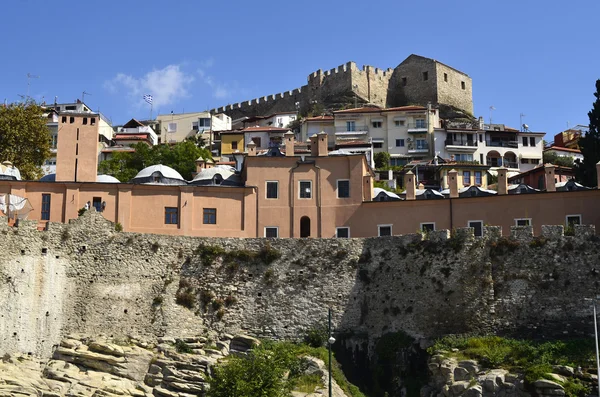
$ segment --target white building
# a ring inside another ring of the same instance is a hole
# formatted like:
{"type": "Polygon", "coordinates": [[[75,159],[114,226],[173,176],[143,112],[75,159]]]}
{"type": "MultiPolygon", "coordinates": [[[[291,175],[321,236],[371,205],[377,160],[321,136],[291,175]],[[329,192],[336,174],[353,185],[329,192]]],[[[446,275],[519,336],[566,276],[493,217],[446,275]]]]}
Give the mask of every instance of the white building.
{"type": "Polygon", "coordinates": [[[224,114],[211,115],[209,112],[195,112],[191,113],[183,113],[179,114],[175,113],[157,115],[158,126],[157,133],[158,138],[158,143],[176,143],[181,142],[190,137],[200,135],[208,145],[213,138],[212,132],[232,130],[232,121],[230,117],[224,114]]]}

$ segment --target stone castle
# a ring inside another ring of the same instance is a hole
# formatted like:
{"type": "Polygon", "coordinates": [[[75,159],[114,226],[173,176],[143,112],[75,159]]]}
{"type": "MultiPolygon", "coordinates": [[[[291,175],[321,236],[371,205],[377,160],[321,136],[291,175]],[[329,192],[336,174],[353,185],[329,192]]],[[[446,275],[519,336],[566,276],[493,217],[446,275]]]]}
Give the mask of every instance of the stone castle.
{"type": "Polygon", "coordinates": [[[265,115],[280,112],[299,112],[306,115],[316,104],[320,104],[323,109],[338,109],[350,106],[356,102],[360,104],[370,103],[383,107],[391,107],[415,104],[424,106],[428,103],[439,106],[443,117],[471,116],[473,112],[472,87],[472,80],[467,74],[435,60],[412,54],[395,68],[381,69],[366,65],[361,70],[353,61],[327,71],[318,70],[309,75],[307,84],[299,88],[277,94],[212,109],[211,113],[225,113],[234,120],[246,116],[265,115]]]}

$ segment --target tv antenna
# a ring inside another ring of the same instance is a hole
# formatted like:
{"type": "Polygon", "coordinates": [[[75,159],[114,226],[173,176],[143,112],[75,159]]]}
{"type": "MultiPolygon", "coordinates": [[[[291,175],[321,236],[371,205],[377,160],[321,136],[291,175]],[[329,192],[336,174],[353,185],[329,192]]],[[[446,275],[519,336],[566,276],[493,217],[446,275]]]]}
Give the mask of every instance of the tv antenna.
{"type": "Polygon", "coordinates": [[[526,129],[526,124],[523,123],[523,118],[527,116],[526,115],[522,113],[520,113],[520,120],[521,132],[523,132],[525,127],[525,131],[526,129]]]}
{"type": "Polygon", "coordinates": [[[32,75],[31,73],[27,73],[28,84],[27,85],[27,98],[31,97],[30,96],[30,87],[31,79],[34,78],[39,78],[39,76],[37,75],[32,75]]]}
{"type": "Polygon", "coordinates": [[[493,105],[489,107],[490,113],[489,122],[491,128],[492,120],[492,115],[494,110],[496,110],[496,109],[493,105]]]}

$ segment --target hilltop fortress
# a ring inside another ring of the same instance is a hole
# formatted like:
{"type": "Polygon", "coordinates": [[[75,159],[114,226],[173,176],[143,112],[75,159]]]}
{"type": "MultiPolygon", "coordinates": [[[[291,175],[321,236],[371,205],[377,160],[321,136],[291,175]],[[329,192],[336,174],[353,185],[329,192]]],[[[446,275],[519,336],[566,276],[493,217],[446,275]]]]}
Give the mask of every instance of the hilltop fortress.
{"type": "Polygon", "coordinates": [[[306,85],[289,91],[212,109],[211,113],[224,113],[235,119],[246,116],[263,115],[296,110],[306,114],[316,103],[328,109],[339,109],[355,103],[370,103],[385,107],[402,106],[412,104],[425,105],[429,102],[440,107],[443,117],[453,117],[465,114],[469,116],[473,114],[472,80],[467,74],[435,60],[412,54],[395,68],[381,69],[366,65],[361,70],[353,61],[327,71],[318,70],[308,76],[306,85]]]}

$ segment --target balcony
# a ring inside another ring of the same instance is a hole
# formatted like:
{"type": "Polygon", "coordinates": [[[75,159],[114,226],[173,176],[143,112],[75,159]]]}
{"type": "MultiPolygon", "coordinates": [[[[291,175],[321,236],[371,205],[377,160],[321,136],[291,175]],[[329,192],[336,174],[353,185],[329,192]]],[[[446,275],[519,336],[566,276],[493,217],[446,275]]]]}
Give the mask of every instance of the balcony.
{"type": "Polygon", "coordinates": [[[427,123],[409,123],[407,127],[408,127],[408,133],[417,134],[424,134],[428,132],[428,128],[427,123]]]}
{"type": "Polygon", "coordinates": [[[408,153],[428,153],[429,151],[429,147],[428,143],[424,142],[422,143],[420,142],[416,143],[412,142],[408,142],[408,153]]]}
{"type": "Polygon", "coordinates": [[[456,152],[463,152],[472,153],[476,151],[478,143],[476,140],[459,140],[447,139],[444,141],[446,149],[456,152]]]}
{"type": "Polygon", "coordinates": [[[503,147],[514,148],[518,148],[518,141],[493,140],[486,140],[486,146],[495,147],[503,147]]]}
{"type": "Polygon", "coordinates": [[[505,159],[504,161],[500,158],[489,158],[489,156],[486,160],[487,165],[493,167],[502,167],[509,168],[518,169],[519,167],[517,162],[511,161],[505,159]]]}
{"type": "Polygon", "coordinates": [[[335,134],[338,135],[362,135],[367,134],[369,130],[367,126],[365,125],[354,125],[350,126],[336,126],[335,129],[335,134]]]}

